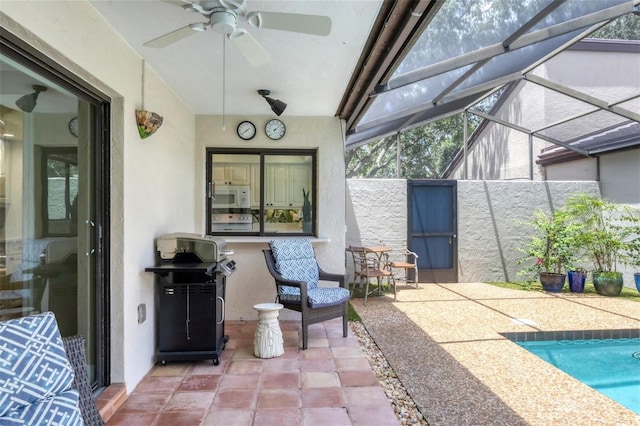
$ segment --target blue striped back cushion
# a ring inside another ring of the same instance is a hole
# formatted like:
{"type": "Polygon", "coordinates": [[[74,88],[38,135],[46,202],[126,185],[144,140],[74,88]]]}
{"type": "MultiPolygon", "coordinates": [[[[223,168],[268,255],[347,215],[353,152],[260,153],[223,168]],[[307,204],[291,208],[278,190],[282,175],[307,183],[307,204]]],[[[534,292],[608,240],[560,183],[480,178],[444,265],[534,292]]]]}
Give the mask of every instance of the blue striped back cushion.
{"type": "Polygon", "coordinates": [[[23,424],[27,425],[48,424],[83,425],[78,405],[78,392],[72,389],[74,375],[73,370],[67,358],[54,314],[50,312],[1,322],[0,323],[0,424],[23,424]]]}

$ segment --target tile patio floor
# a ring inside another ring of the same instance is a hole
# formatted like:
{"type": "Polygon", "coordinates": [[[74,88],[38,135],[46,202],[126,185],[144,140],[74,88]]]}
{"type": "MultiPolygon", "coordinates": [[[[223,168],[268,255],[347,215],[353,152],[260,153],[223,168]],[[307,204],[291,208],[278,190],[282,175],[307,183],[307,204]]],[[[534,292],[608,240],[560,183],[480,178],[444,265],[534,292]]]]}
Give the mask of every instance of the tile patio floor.
{"type": "MultiPolygon", "coordinates": [[[[626,425],[640,426],[640,416],[556,369],[505,338],[501,333],[567,331],[573,334],[582,330],[629,330],[637,335],[640,328],[640,303],[620,299],[584,294],[529,292],[504,289],[481,283],[421,284],[419,289],[399,288],[397,302],[388,296],[369,298],[366,307],[359,298],[352,301],[365,326],[403,384],[431,425],[626,425]]],[[[218,367],[209,362],[174,364],[152,369],[110,421],[108,425],[347,425],[387,426],[400,424],[353,335],[342,339],[339,320],[314,325],[310,333],[309,350],[298,351],[298,322],[281,322],[285,343],[285,354],[277,359],[259,360],[251,353],[256,322],[227,322],[226,332],[231,336],[218,367]]]]}
{"type": "Polygon", "coordinates": [[[329,321],[311,326],[309,332],[309,349],[299,351],[299,322],[280,321],[286,351],[283,356],[270,359],[258,359],[253,354],[253,340],[257,322],[226,321],[225,332],[231,338],[222,352],[219,366],[214,366],[211,361],[172,363],[162,366],[156,365],[138,385],[125,402],[109,420],[108,425],[180,426],[199,425],[324,425],[328,426],[351,425],[399,425],[398,420],[376,377],[359,347],[358,341],[350,332],[347,338],[342,338],[342,325],[340,321],[329,321]]]}

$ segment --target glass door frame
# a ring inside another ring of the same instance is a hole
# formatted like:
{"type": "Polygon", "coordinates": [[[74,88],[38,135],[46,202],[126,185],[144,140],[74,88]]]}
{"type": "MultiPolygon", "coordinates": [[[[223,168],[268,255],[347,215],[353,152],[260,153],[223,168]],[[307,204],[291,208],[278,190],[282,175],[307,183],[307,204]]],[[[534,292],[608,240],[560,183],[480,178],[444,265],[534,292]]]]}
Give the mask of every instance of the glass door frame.
{"type": "Polygon", "coordinates": [[[44,56],[31,46],[11,33],[0,27],[0,47],[2,54],[33,72],[61,86],[80,99],[94,105],[94,113],[91,118],[91,131],[95,144],[91,166],[94,170],[91,190],[94,194],[92,205],[91,224],[94,228],[92,238],[95,249],[95,258],[93,275],[95,284],[95,343],[96,365],[94,389],[104,388],[110,384],[110,326],[109,269],[110,255],[108,245],[110,229],[110,98],[106,95],[74,75],[50,58],[44,56]]]}

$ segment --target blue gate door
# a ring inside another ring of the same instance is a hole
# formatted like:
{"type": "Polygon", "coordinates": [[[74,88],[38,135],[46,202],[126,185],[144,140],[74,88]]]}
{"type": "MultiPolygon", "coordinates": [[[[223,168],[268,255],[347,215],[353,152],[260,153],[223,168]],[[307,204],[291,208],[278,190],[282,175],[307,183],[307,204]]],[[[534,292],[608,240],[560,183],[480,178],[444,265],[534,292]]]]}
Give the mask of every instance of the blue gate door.
{"type": "Polygon", "coordinates": [[[456,181],[448,180],[408,180],[408,248],[418,254],[418,270],[420,282],[457,282],[457,252],[456,181]]]}

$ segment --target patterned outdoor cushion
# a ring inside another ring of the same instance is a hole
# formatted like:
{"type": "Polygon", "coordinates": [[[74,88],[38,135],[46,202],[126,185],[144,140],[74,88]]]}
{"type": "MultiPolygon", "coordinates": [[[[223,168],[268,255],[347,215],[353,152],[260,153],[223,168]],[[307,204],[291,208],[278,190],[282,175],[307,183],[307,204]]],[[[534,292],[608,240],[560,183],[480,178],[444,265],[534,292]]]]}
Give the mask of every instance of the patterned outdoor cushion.
{"type": "MultiPolygon", "coordinates": [[[[274,257],[276,269],[284,279],[306,282],[308,290],[317,288],[319,279],[319,273],[313,248],[309,239],[302,238],[291,239],[275,240],[270,242],[270,246],[274,257]]],[[[299,289],[294,287],[286,286],[280,286],[280,295],[299,295],[299,289]]]]}
{"type": "MultiPolygon", "coordinates": [[[[318,287],[319,273],[315,253],[309,239],[303,238],[275,240],[270,243],[277,270],[283,278],[293,280],[307,282],[308,286],[308,303],[310,307],[314,308],[339,304],[349,299],[349,291],[343,288],[323,287],[318,287]]],[[[280,286],[279,298],[283,301],[300,301],[300,291],[297,287],[285,286],[280,286]]]]}
{"type": "Polygon", "coordinates": [[[52,397],[40,400],[27,405],[21,406],[17,409],[10,412],[4,417],[0,417],[0,426],[17,425],[33,426],[37,425],[56,426],[83,426],[84,424],[78,405],[78,392],[75,390],[68,390],[60,393],[52,397]]]}
{"type": "MultiPolygon", "coordinates": [[[[349,292],[347,289],[340,287],[319,287],[308,291],[308,303],[310,307],[315,308],[330,306],[342,303],[348,300],[350,296],[349,292]]],[[[280,294],[280,300],[291,301],[299,301],[300,297],[299,293],[297,294],[280,294]]]]}
{"type": "Polygon", "coordinates": [[[73,382],[73,370],[67,359],[54,314],[46,313],[0,322],[0,425],[10,424],[39,425],[84,425],[78,405],[78,392],[71,389],[73,382]]]}

